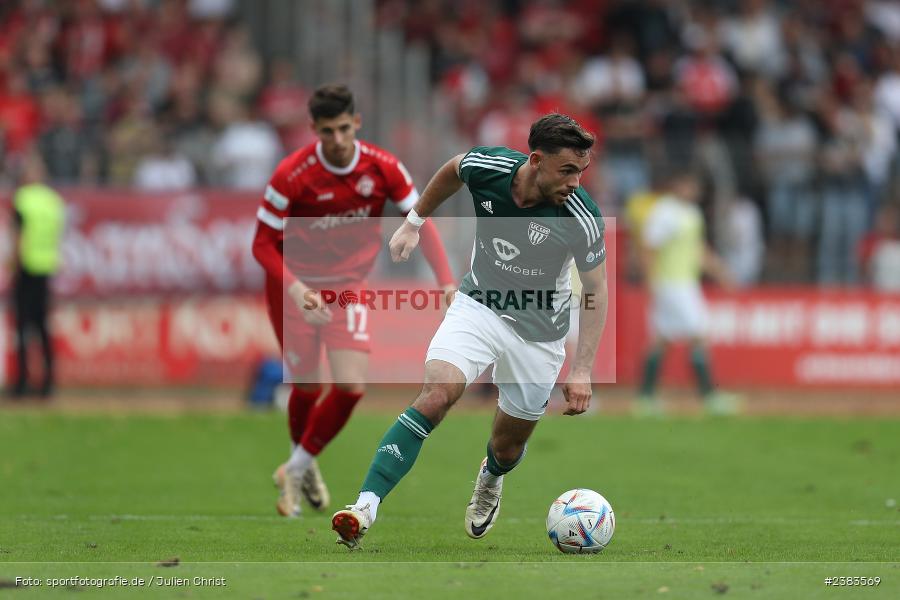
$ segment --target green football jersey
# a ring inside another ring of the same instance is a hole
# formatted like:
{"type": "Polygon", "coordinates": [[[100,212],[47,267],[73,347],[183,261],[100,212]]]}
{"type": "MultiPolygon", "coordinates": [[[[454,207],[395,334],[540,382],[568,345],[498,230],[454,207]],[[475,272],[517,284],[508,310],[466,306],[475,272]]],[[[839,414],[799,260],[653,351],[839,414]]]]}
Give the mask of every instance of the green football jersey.
{"type": "Polygon", "coordinates": [[[475,147],[466,154],[460,164],[460,177],[467,185],[472,196],[477,217],[475,242],[470,270],[460,284],[459,290],[493,310],[524,339],[530,341],[551,341],[560,339],[568,333],[571,296],[571,267],[573,259],[579,271],[585,272],[597,267],[605,260],[604,225],[599,209],[584,189],[580,187],[561,206],[548,202],[526,208],[517,207],[512,197],[511,188],[514,175],[528,158],[525,154],[503,147],[475,147]]]}

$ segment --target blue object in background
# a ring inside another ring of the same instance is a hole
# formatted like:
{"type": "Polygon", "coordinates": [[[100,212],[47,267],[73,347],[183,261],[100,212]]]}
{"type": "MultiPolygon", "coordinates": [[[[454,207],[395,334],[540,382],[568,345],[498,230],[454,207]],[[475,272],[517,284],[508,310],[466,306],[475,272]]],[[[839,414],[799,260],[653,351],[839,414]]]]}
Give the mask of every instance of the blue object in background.
{"type": "Polygon", "coordinates": [[[266,358],[259,363],[255,371],[249,394],[249,402],[252,407],[257,408],[271,408],[273,404],[276,390],[284,379],[284,367],[280,358],[266,358]]]}

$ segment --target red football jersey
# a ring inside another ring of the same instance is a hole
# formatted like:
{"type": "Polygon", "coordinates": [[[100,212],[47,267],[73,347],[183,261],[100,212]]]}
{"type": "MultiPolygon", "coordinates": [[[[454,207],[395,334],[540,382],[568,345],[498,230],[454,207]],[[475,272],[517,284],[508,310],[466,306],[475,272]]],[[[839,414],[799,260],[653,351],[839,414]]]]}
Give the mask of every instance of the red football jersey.
{"type": "Polygon", "coordinates": [[[380,219],[386,200],[392,200],[404,214],[415,205],[418,195],[409,173],[398,159],[388,152],[367,142],[355,141],[356,149],[350,164],[342,168],[329,164],[322,154],[321,142],[309,145],[291,154],[280,163],[265,191],[257,216],[262,223],[282,233],[280,248],[286,268],[299,280],[313,282],[322,281],[359,280],[366,277],[382,245],[380,219]]]}

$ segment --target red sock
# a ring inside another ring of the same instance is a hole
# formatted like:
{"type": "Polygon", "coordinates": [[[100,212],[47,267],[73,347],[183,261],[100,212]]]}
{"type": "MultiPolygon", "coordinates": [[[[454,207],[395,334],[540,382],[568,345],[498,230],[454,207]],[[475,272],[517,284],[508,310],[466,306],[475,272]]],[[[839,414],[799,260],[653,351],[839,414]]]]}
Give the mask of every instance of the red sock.
{"type": "Polygon", "coordinates": [[[300,442],[304,449],[314,456],[319,454],[324,448],[341,430],[348,420],[356,404],[363,395],[359,393],[351,393],[333,386],[331,390],[314,409],[309,419],[308,425],[300,442]]]}
{"type": "Polygon", "coordinates": [[[287,411],[290,435],[293,442],[299,444],[309,421],[309,416],[322,390],[322,387],[317,387],[313,390],[305,390],[294,385],[289,398],[287,411]]]}

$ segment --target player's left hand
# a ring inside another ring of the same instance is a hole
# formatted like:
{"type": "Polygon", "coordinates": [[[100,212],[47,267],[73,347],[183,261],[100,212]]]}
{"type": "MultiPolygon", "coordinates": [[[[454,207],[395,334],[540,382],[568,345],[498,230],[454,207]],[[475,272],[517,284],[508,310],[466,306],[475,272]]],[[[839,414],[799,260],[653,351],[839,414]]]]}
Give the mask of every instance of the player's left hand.
{"type": "Polygon", "coordinates": [[[589,373],[585,374],[577,373],[572,372],[561,389],[568,405],[563,414],[571,416],[584,413],[589,407],[592,394],[591,382],[589,373]]]}
{"type": "Polygon", "coordinates": [[[403,262],[407,261],[410,255],[419,243],[419,229],[408,222],[404,222],[393,235],[389,243],[390,252],[393,262],[403,262]]]}

